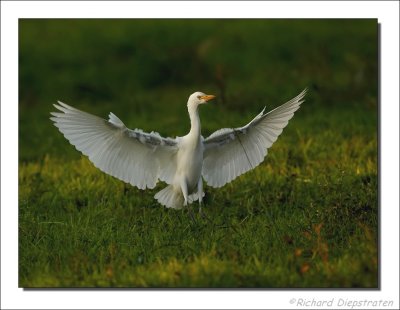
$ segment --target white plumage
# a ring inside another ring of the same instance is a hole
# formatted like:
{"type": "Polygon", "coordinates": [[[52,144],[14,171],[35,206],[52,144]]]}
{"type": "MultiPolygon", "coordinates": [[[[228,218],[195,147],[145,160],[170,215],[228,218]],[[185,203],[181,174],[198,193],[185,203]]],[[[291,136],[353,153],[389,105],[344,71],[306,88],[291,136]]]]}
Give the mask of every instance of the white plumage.
{"type": "Polygon", "coordinates": [[[268,113],[264,114],[264,110],[245,126],[238,128],[226,128],[218,130],[205,139],[201,135],[201,129],[198,111],[198,106],[207,103],[216,96],[196,92],[190,96],[187,104],[191,123],[191,130],[185,137],[163,138],[157,132],[146,133],[139,129],[130,130],[114,113],[109,113],[109,121],[74,108],[62,102],[54,106],[61,112],[52,112],[51,119],[72,145],[88,157],[95,166],[106,173],[141,189],[154,188],[159,179],[169,185],[154,196],[163,205],[170,208],[179,208],[199,199],[200,207],[204,194],[203,189],[202,178],[212,187],[220,187],[230,182],[240,175],[258,166],[267,154],[269,148],[275,141],[301,104],[306,93],[305,89],[296,97],[268,113]]]}

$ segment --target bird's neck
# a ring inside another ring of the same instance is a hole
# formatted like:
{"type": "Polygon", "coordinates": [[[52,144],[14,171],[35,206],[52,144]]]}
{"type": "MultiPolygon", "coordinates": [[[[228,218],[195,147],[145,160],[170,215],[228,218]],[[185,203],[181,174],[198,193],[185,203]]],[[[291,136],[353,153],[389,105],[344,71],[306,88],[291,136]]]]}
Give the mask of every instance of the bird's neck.
{"type": "Polygon", "coordinates": [[[198,107],[197,105],[195,106],[188,105],[188,110],[191,123],[191,127],[189,135],[190,134],[196,136],[200,136],[201,134],[201,129],[200,120],[198,112],[198,107]]]}

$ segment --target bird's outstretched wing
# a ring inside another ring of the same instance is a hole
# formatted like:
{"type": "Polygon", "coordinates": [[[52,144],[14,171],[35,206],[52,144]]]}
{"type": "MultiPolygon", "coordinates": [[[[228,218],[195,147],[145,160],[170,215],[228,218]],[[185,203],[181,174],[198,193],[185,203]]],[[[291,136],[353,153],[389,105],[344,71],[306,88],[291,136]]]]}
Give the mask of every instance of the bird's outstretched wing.
{"type": "Polygon", "coordinates": [[[59,105],[53,105],[61,112],[52,112],[53,117],[50,118],[73,146],[84,154],[88,156],[91,162],[102,171],[141,189],[154,188],[159,179],[171,185],[176,168],[176,155],[178,148],[176,139],[162,138],[157,132],[146,133],[138,129],[132,130],[126,127],[122,121],[111,112],[108,121],[98,117],[74,108],[62,102],[58,102],[59,105]]]}
{"type": "Polygon", "coordinates": [[[246,126],[238,128],[226,128],[218,130],[204,140],[205,149],[202,174],[208,185],[218,188],[233,180],[240,175],[254,168],[259,165],[267,154],[269,148],[277,139],[296,111],[300,106],[306,93],[306,89],[299,94],[299,95],[268,113],[264,114],[265,109],[248,124],[246,126]]]}

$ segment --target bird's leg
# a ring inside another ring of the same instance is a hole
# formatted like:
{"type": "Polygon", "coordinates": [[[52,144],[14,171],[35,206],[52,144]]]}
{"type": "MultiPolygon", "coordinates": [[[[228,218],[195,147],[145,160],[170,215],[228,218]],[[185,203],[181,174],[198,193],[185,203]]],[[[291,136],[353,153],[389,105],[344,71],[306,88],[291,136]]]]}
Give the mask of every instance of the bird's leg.
{"type": "MultiPolygon", "coordinates": [[[[181,187],[182,193],[184,197],[184,206],[186,207],[188,204],[188,191],[186,181],[184,178],[181,182],[181,187]]],[[[192,208],[189,205],[188,210],[189,215],[194,223],[195,222],[196,222],[192,208]]]]}
{"type": "Polygon", "coordinates": [[[181,184],[180,183],[182,193],[184,197],[184,206],[187,206],[188,200],[188,190],[187,186],[186,181],[185,179],[182,179],[181,184]]]}
{"type": "Polygon", "coordinates": [[[202,209],[202,205],[203,191],[203,182],[201,176],[200,179],[198,183],[198,193],[197,191],[199,202],[199,212],[200,216],[204,219],[207,219],[210,223],[211,221],[207,216],[202,209]]]}
{"type": "Polygon", "coordinates": [[[198,189],[197,194],[198,194],[199,206],[199,213],[202,214],[202,205],[203,189],[203,184],[202,177],[200,177],[200,178],[197,185],[198,189]]]}

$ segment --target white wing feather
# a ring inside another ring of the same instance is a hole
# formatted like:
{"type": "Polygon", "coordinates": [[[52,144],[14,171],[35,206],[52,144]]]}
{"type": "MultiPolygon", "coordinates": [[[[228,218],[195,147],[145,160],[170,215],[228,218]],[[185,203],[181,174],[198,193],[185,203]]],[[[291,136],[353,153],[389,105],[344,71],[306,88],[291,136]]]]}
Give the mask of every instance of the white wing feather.
{"type": "Polygon", "coordinates": [[[154,188],[159,179],[171,185],[176,169],[176,155],[178,148],[176,139],[162,138],[157,132],[146,133],[138,129],[132,130],[126,127],[122,121],[111,112],[108,121],[98,117],[74,108],[59,101],[59,105],[53,105],[62,112],[52,112],[53,117],[50,118],[69,141],[73,145],[84,154],[88,156],[91,162],[102,171],[141,189],[154,188]]]}
{"type": "Polygon", "coordinates": [[[264,114],[265,109],[248,124],[240,128],[226,128],[218,130],[204,140],[205,149],[202,174],[208,185],[218,188],[233,180],[240,175],[258,166],[264,159],[267,154],[268,150],[277,139],[296,111],[300,106],[306,93],[306,89],[299,95],[268,113],[264,114]]]}

